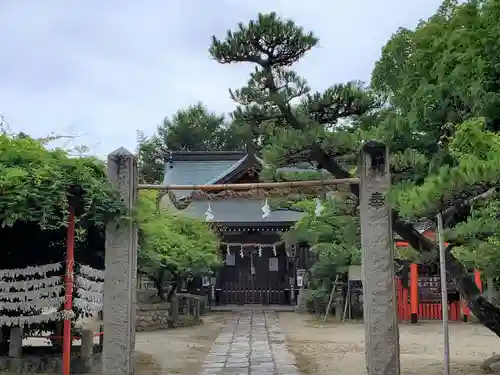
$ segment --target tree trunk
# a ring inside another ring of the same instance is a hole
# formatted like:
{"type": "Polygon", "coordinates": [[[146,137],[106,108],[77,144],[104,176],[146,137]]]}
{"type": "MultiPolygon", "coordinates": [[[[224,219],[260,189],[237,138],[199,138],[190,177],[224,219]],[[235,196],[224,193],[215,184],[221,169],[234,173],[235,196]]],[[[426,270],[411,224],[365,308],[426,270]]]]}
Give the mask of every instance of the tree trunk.
{"type": "Polygon", "coordinates": [[[165,295],[164,288],[163,286],[164,282],[165,271],[161,270],[162,271],[158,271],[157,276],[153,278],[153,281],[157,290],[157,294],[161,301],[164,302],[166,301],[165,295]]]}
{"type": "MultiPolygon", "coordinates": [[[[481,323],[500,337],[500,308],[488,301],[481,293],[479,289],[474,283],[467,270],[451,253],[452,246],[448,246],[446,253],[446,271],[452,278],[460,294],[471,310],[481,323]]],[[[412,224],[400,218],[397,212],[393,209],[392,214],[393,228],[396,233],[407,242],[411,247],[420,252],[432,252],[438,260],[439,249],[437,245],[417,231],[412,224]]],[[[312,156],[313,160],[318,163],[318,167],[326,170],[337,178],[346,178],[351,177],[349,172],[342,167],[333,159],[327,154],[321,151],[313,151],[312,156]]],[[[466,219],[471,210],[471,204],[467,202],[461,202],[461,203],[443,212],[443,221],[448,226],[452,226],[466,219]]],[[[359,198],[359,185],[350,185],[351,192],[359,198]]]]}
{"type": "Polygon", "coordinates": [[[174,276],[174,282],[171,284],[166,296],[166,301],[168,302],[172,302],[172,299],[175,295],[177,291],[179,285],[181,284],[182,280],[179,276],[174,276]]]}

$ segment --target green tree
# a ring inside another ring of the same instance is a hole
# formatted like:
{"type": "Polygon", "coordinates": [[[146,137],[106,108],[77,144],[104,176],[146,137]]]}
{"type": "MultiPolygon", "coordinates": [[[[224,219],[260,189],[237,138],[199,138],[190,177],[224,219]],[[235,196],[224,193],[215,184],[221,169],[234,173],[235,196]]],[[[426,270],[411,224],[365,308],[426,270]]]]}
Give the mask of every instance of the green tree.
{"type": "MultiPolygon", "coordinates": [[[[378,129],[364,130],[362,116],[371,115],[380,107],[381,101],[378,95],[356,82],[335,85],[322,93],[311,93],[307,83],[290,68],[318,43],[318,39],[311,33],[307,33],[292,21],[280,19],[275,13],[258,15],[257,20],[245,24],[239,24],[236,30],[228,32],[223,41],[214,36],[210,50],[211,55],[222,64],[247,62],[255,65],[255,70],[251,75],[247,86],[233,92],[232,96],[241,106],[236,115],[245,120],[254,122],[273,121],[274,141],[264,154],[268,163],[275,166],[305,159],[313,162],[333,175],[340,178],[351,177],[350,173],[336,158],[341,155],[356,153],[363,139],[377,133],[378,129]],[[351,120],[338,122],[343,119],[351,120]]],[[[487,327],[500,334],[500,317],[499,310],[480,296],[465,267],[448,251],[448,272],[453,278],[475,314],[487,327]]],[[[417,232],[410,222],[401,218],[395,209],[392,213],[393,229],[416,250],[437,257],[437,245],[417,232]]],[[[425,154],[416,149],[394,152],[392,156],[395,172],[419,168],[428,164],[425,154]]],[[[446,223],[450,226],[467,217],[470,211],[470,203],[461,202],[462,215],[456,215],[457,207],[444,212],[446,223]]],[[[377,113],[375,117],[393,117],[415,139],[414,131],[404,120],[399,120],[398,110],[377,113]]],[[[352,196],[359,196],[358,186],[351,185],[352,196]]]]}
{"type": "MultiPolygon", "coordinates": [[[[35,139],[26,134],[11,134],[3,127],[0,131],[0,187],[2,191],[0,198],[0,238],[2,245],[2,269],[24,268],[28,266],[64,262],[66,251],[68,211],[69,204],[74,204],[76,213],[75,262],[102,269],[104,265],[103,257],[105,244],[104,231],[106,223],[127,214],[117,192],[109,184],[104,163],[96,158],[88,157],[71,157],[68,151],[61,149],[48,150],[45,143],[57,137],[52,136],[41,139],[35,139]]],[[[38,315],[42,311],[19,312],[4,309],[0,300],[0,314],[9,316],[30,315],[38,315]]],[[[58,321],[45,324],[32,325],[26,329],[55,332],[58,321]]],[[[9,337],[10,327],[1,327],[2,335],[0,350],[1,356],[9,337]]],[[[77,317],[85,313],[74,309],[77,317]]],[[[63,268],[60,273],[61,278],[65,272],[63,268]]]]}
{"type": "MultiPolygon", "coordinates": [[[[499,130],[500,118],[500,69],[500,58],[495,51],[500,32],[498,21],[500,14],[500,2],[496,0],[470,1],[460,2],[453,0],[446,0],[434,15],[426,21],[422,21],[415,30],[401,29],[397,31],[384,47],[372,75],[372,87],[386,95],[392,108],[397,110],[400,130],[402,121],[407,130],[404,134],[407,139],[416,138],[425,144],[429,155],[439,151],[438,142],[454,131],[450,124],[458,124],[472,117],[485,117],[488,129],[499,130]],[[408,132],[415,132],[413,137],[408,137],[408,132]]],[[[392,130],[397,125],[392,120],[392,130]]]]}
{"type": "Polygon", "coordinates": [[[198,277],[204,275],[210,275],[214,269],[220,265],[219,244],[219,239],[216,234],[212,232],[207,223],[181,215],[171,213],[165,210],[157,210],[156,195],[152,192],[142,192],[137,205],[136,217],[138,221],[140,230],[139,245],[139,267],[142,273],[147,274],[155,283],[159,297],[163,300],[170,300],[180,283],[190,277],[198,277]],[[171,281],[172,285],[166,294],[163,287],[166,281],[171,281]]]}
{"type": "Polygon", "coordinates": [[[234,133],[238,129],[231,126],[231,123],[227,121],[224,115],[217,114],[208,110],[208,108],[201,103],[197,104],[175,113],[171,119],[165,118],[162,125],[158,127],[158,136],[164,141],[165,145],[168,150],[192,151],[210,151],[241,150],[245,145],[245,140],[234,133]]]}
{"type": "Polygon", "coordinates": [[[316,261],[309,271],[308,283],[310,301],[316,308],[326,308],[332,287],[339,272],[345,272],[348,265],[361,265],[361,253],[359,216],[357,210],[357,202],[351,199],[347,199],[343,193],[332,193],[325,199],[321,201],[321,211],[317,212],[318,200],[305,200],[293,205],[292,208],[304,210],[306,214],[302,219],[298,221],[290,231],[284,233],[285,242],[292,244],[301,243],[308,243],[311,249],[317,256],[316,261]]]}
{"type": "Polygon", "coordinates": [[[168,151],[225,151],[244,150],[248,140],[247,136],[248,132],[244,127],[235,126],[222,115],[210,111],[201,102],[186,109],[180,110],[173,115],[171,119],[167,117],[157,129],[156,133],[150,137],[146,137],[142,132],[138,132],[139,167],[142,180],[149,183],[157,183],[163,180],[165,160],[168,156],[168,151]]]}
{"type": "MultiPolygon", "coordinates": [[[[399,185],[393,192],[393,200],[396,204],[400,213],[409,219],[425,216],[430,216],[437,212],[445,210],[457,201],[464,202],[471,201],[472,206],[471,215],[466,217],[466,220],[447,230],[447,240],[452,242],[454,246],[461,246],[461,249],[454,249],[454,253],[470,266],[479,268],[487,272],[492,276],[500,275],[500,269],[497,261],[493,259],[500,255],[500,249],[496,245],[498,240],[496,234],[500,226],[498,218],[498,208],[500,203],[497,196],[498,184],[500,180],[500,134],[486,130],[485,121],[481,119],[470,119],[456,126],[447,148],[447,152],[453,157],[454,162],[452,166],[448,165],[442,166],[437,173],[429,174],[421,185],[399,185]]],[[[455,214],[462,214],[458,209],[455,214]]]]}
{"type": "MultiPolygon", "coordinates": [[[[494,187],[498,185],[496,169],[498,150],[496,146],[500,121],[499,57],[495,51],[500,35],[500,2],[496,0],[479,1],[445,1],[435,14],[426,21],[421,22],[415,30],[400,29],[383,48],[381,59],[377,63],[372,76],[372,86],[387,96],[393,116],[391,120],[379,123],[378,133],[388,135],[388,143],[413,139],[422,145],[417,147],[429,159],[427,179],[417,181],[419,186],[400,186],[397,200],[401,213],[408,217],[427,215],[431,217],[439,210],[444,210],[445,225],[451,227],[446,236],[453,245],[449,250],[449,257],[455,256],[470,268],[478,267],[491,276],[500,276],[497,259],[498,249],[496,236],[492,236],[498,224],[497,211],[498,203],[494,187]],[[410,203],[412,195],[416,200],[410,203]]],[[[482,312],[481,321],[498,334],[500,314],[484,301],[475,287],[464,276],[460,288],[476,312],[482,312]]],[[[456,263],[453,272],[466,274],[456,263]]]]}

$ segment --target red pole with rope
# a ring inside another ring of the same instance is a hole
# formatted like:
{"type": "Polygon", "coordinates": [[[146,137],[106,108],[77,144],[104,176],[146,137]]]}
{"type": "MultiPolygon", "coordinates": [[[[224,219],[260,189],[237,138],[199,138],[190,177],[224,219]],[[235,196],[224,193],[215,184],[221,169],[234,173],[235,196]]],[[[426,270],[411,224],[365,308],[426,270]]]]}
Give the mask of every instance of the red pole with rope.
{"type": "MultiPolygon", "coordinates": [[[[69,204],[69,213],[67,233],[66,269],[65,282],[65,299],[64,308],[65,312],[72,311],[73,280],[74,258],[74,246],[75,224],[75,208],[73,204],[69,204]]],[[[70,375],[70,359],[72,339],[71,334],[71,325],[72,321],[69,317],[65,317],[63,329],[63,352],[62,375],[70,375]]]]}

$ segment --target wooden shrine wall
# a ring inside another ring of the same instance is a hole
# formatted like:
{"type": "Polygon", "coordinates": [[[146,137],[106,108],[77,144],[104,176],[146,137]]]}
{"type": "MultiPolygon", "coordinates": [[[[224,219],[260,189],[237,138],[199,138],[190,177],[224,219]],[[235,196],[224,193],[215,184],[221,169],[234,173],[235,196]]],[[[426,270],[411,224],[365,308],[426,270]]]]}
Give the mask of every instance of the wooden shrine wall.
{"type": "Polygon", "coordinates": [[[291,293],[290,278],[294,273],[293,264],[288,257],[283,243],[276,245],[276,254],[271,245],[279,243],[280,238],[277,233],[251,232],[224,236],[221,248],[221,253],[226,264],[220,271],[217,278],[216,291],[216,304],[290,304],[292,298],[291,293]],[[258,244],[264,245],[260,252],[258,244]],[[226,253],[228,244],[230,255],[226,253]],[[239,244],[244,244],[243,250],[239,244]]]}

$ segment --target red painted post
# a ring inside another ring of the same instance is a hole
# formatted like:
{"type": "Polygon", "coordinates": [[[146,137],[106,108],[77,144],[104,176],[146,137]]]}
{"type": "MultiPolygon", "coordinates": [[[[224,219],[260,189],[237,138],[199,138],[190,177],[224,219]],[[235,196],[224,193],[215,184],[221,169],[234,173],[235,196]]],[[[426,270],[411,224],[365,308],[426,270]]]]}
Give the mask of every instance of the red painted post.
{"type": "Polygon", "coordinates": [[[400,280],[397,276],[395,279],[396,290],[397,308],[398,322],[402,322],[401,303],[400,284],[400,280]]]}
{"type": "Polygon", "coordinates": [[[410,316],[410,320],[412,324],[416,324],[418,321],[418,306],[419,302],[418,289],[418,265],[414,263],[410,265],[410,301],[411,305],[410,316]]]}
{"type": "Polygon", "coordinates": [[[459,310],[460,306],[460,304],[456,302],[452,302],[451,306],[450,307],[450,319],[451,321],[455,321],[459,320],[459,314],[456,312],[459,310]]]}
{"type": "Polygon", "coordinates": [[[441,304],[442,303],[436,304],[438,303],[434,304],[433,305],[433,319],[435,320],[439,320],[440,318],[439,307],[441,304]]]}
{"type": "Polygon", "coordinates": [[[476,285],[482,294],[483,289],[481,277],[481,273],[479,270],[475,269],[474,274],[474,280],[476,285]]]}
{"type": "Polygon", "coordinates": [[[404,320],[407,321],[409,320],[409,297],[408,288],[403,287],[402,290],[402,298],[403,314],[404,320]]]}
{"type": "MultiPolygon", "coordinates": [[[[69,213],[67,233],[66,271],[65,280],[65,299],[64,308],[65,312],[72,311],[73,278],[74,258],[74,244],[75,222],[75,209],[74,205],[70,204],[69,209],[69,213]]],[[[71,320],[68,316],[64,321],[63,332],[63,352],[62,375],[70,375],[70,357],[72,340],[71,333],[71,320]]]]}
{"type": "Polygon", "coordinates": [[[469,322],[470,310],[465,301],[462,300],[461,303],[462,307],[463,319],[464,322],[469,322]]]}

